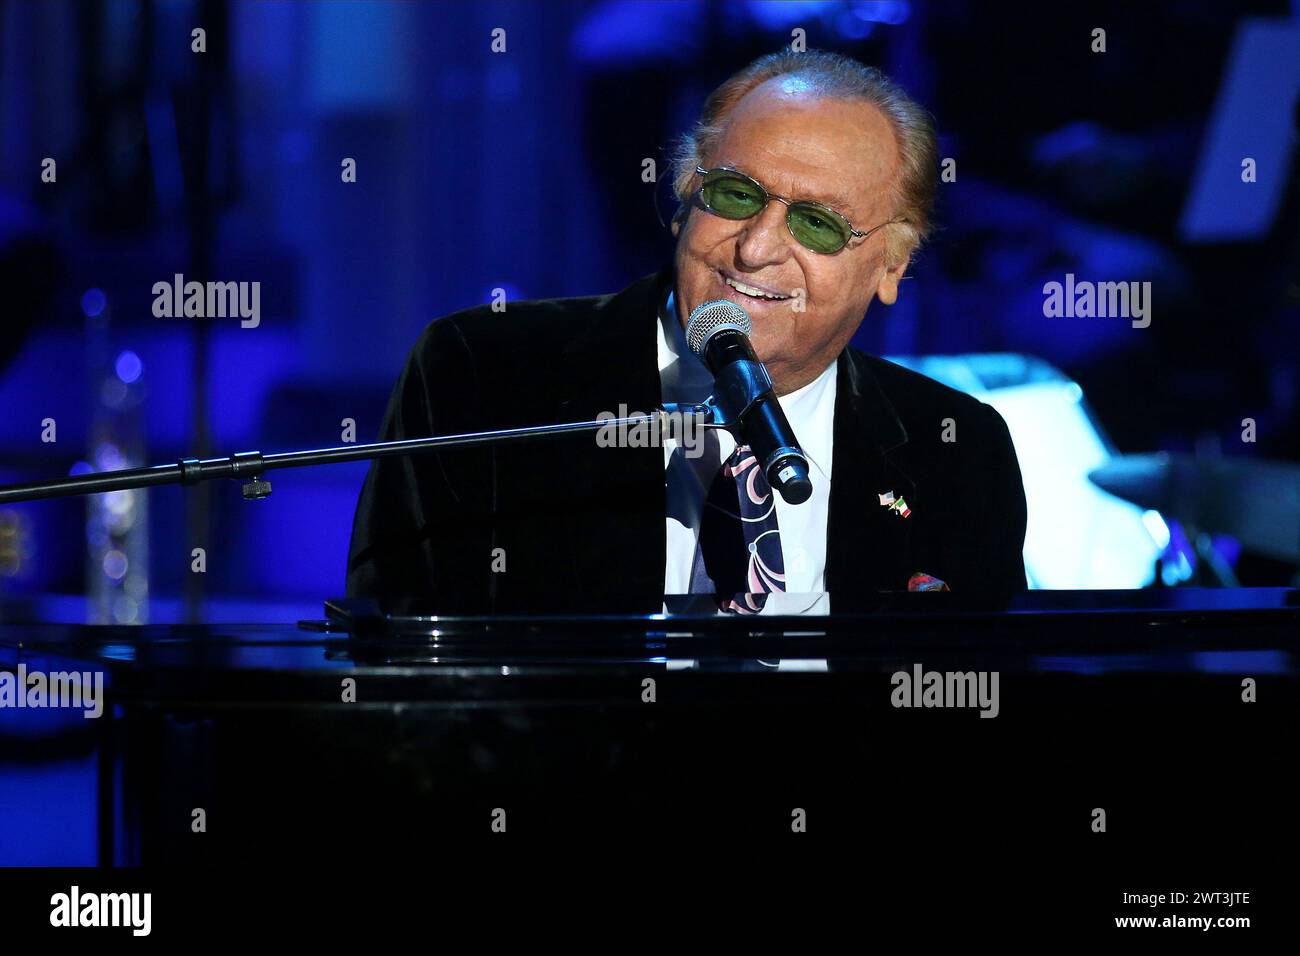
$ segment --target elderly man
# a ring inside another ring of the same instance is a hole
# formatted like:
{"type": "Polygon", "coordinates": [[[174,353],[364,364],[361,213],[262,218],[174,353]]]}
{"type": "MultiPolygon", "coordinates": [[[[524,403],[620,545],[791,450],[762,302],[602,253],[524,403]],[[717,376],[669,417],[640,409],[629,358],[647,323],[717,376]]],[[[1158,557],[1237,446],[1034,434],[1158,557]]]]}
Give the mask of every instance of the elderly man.
{"type": "Polygon", "coordinates": [[[999,597],[1024,588],[1025,500],[1015,453],[1003,420],[993,409],[963,394],[847,345],[874,299],[892,305],[912,254],[927,233],[936,177],[935,135],[925,112],[876,70],[836,54],[783,52],[758,59],[716,89],[677,154],[674,266],[613,295],[509,304],[504,315],[483,306],[434,320],[414,346],[391,399],[381,432],[390,439],[584,420],[708,397],[713,377],[684,341],[687,318],[702,303],[725,298],[752,316],[752,342],[810,465],[813,497],[795,506],[773,494],[747,445],[712,429],[701,449],[674,442],[613,447],[586,434],[375,461],[358,503],[348,570],[349,595],[428,601],[445,610],[659,609],[662,594],[700,592],[723,595],[724,607],[756,608],[735,592],[831,592],[857,595],[867,591],[943,589],[999,597]]]}

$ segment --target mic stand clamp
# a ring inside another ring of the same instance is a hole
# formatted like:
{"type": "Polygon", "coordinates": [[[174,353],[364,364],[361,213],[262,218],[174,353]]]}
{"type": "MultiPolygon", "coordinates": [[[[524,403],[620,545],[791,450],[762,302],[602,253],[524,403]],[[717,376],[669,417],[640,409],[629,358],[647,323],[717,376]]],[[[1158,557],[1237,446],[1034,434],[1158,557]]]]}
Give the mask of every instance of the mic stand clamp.
{"type": "Polygon", "coordinates": [[[245,500],[261,500],[269,497],[272,491],[272,487],[270,482],[260,477],[254,477],[242,482],[242,495],[245,500]]]}

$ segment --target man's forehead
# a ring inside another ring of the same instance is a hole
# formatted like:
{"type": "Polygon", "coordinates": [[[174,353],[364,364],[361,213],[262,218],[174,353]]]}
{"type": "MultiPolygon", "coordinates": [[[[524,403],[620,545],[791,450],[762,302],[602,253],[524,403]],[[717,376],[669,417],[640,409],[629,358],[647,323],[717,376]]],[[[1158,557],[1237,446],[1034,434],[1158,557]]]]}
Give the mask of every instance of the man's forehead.
{"type": "MultiPolygon", "coordinates": [[[[774,193],[792,198],[816,200],[852,218],[884,184],[892,181],[897,156],[892,128],[882,112],[871,102],[824,96],[788,83],[777,87],[771,80],[745,95],[726,119],[710,165],[727,166],[749,175],[774,193]]],[[[782,76],[781,82],[796,79],[782,76]]]]}
{"type": "Polygon", "coordinates": [[[809,97],[817,95],[817,89],[811,81],[804,77],[794,74],[792,75],[778,76],[767,82],[775,91],[784,96],[801,96],[809,97]]]}

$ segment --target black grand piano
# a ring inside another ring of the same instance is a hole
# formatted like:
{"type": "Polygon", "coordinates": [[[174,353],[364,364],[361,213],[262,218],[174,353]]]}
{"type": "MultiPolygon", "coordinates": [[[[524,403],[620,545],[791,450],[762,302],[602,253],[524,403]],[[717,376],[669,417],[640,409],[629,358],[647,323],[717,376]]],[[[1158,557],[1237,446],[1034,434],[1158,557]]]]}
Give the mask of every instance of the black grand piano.
{"type": "Polygon", "coordinates": [[[753,615],[723,614],[694,597],[668,597],[660,614],[447,616],[413,607],[387,613],[362,601],[329,601],[321,619],[275,624],[184,626],[0,625],[0,669],[101,669],[108,679],[105,717],[66,730],[71,743],[98,755],[98,857],[103,865],[210,864],[278,858],[417,858],[513,833],[531,839],[653,846],[787,846],[804,839],[855,860],[935,853],[976,875],[989,861],[1019,854],[1022,881],[1045,892],[1070,874],[1110,872],[1114,886],[1204,876],[1239,887],[1259,886],[1282,845],[1293,846],[1300,590],[1180,590],[1128,592],[1028,592],[997,608],[964,603],[953,594],[785,595],[753,615]]]}

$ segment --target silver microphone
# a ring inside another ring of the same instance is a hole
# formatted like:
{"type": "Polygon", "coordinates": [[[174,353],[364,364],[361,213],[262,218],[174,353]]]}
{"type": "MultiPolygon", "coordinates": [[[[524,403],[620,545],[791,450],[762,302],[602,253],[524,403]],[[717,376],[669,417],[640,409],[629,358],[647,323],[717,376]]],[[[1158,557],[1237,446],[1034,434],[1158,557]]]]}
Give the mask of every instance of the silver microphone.
{"type": "Polygon", "coordinates": [[[722,410],[727,422],[734,422],[740,438],[752,448],[770,485],[790,504],[801,504],[810,497],[812,490],[807,457],[801,450],[774,391],[768,371],[756,357],[749,339],[753,325],[748,313],[734,302],[719,299],[703,303],[690,313],[686,331],[687,344],[705,363],[715,375],[714,403],[722,410]]]}

